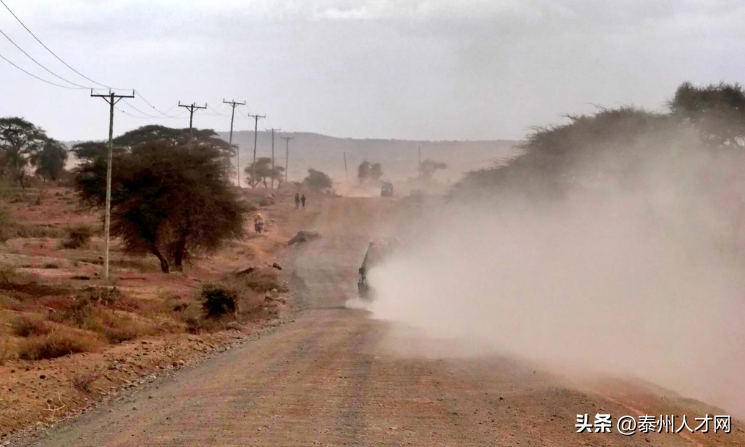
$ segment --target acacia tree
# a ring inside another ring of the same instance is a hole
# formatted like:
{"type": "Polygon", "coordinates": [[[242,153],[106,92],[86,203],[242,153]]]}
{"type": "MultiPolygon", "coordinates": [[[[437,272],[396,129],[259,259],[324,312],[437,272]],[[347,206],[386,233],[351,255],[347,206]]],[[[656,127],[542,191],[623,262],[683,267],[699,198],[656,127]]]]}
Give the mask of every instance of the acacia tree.
{"type": "Polygon", "coordinates": [[[0,118],[0,174],[10,177],[24,189],[28,166],[32,165],[38,154],[50,140],[43,130],[23,118],[12,117],[10,118],[0,118]]]}
{"type": "Polygon", "coordinates": [[[669,105],[673,116],[683,121],[692,123],[696,126],[705,142],[711,146],[723,148],[730,147],[745,148],[745,92],[740,84],[730,84],[722,83],[699,87],[694,86],[687,81],[679,87],[669,105]]]}
{"type": "Polygon", "coordinates": [[[420,164],[419,169],[419,174],[422,179],[430,180],[437,171],[447,168],[447,164],[441,162],[437,162],[432,160],[426,159],[420,164]]]}
{"type": "Polygon", "coordinates": [[[366,160],[359,165],[358,170],[358,179],[360,183],[362,183],[366,182],[369,178],[370,174],[371,164],[366,160]]]}
{"type": "Polygon", "coordinates": [[[317,192],[331,192],[333,189],[333,183],[330,177],[326,174],[320,171],[311,168],[308,171],[308,176],[304,179],[303,183],[312,191],[317,192]]]}
{"type": "Polygon", "coordinates": [[[361,183],[366,183],[370,181],[377,181],[381,179],[383,175],[382,167],[380,163],[376,163],[372,164],[366,160],[359,165],[358,170],[358,178],[361,183]]]}
{"type": "Polygon", "coordinates": [[[50,139],[44,146],[42,150],[33,157],[32,162],[36,167],[36,174],[46,180],[57,181],[64,170],[65,164],[68,158],[68,152],[66,147],[61,142],[50,139]]]}
{"type": "Polygon", "coordinates": [[[284,167],[280,166],[271,167],[272,161],[270,157],[259,157],[256,161],[245,168],[246,180],[248,184],[251,188],[254,188],[260,184],[263,184],[265,188],[268,188],[269,182],[273,179],[281,184],[284,179],[284,167]]]}
{"type": "Polygon", "coordinates": [[[228,173],[232,175],[231,166],[231,158],[237,154],[237,145],[231,146],[228,142],[220,138],[214,130],[210,129],[205,129],[171,128],[160,125],[146,125],[125,133],[113,140],[114,145],[125,149],[129,149],[142,144],[154,141],[164,141],[172,144],[181,145],[195,142],[200,145],[204,146],[208,146],[217,150],[221,155],[222,161],[221,165],[228,173]]]}
{"type": "MultiPolygon", "coordinates": [[[[172,263],[179,271],[192,255],[209,253],[215,250],[226,240],[241,237],[244,233],[243,223],[247,210],[234,194],[222,164],[222,153],[216,148],[193,141],[183,144],[160,140],[143,143],[128,150],[115,153],[112,174],[111,231],[114,236],[121,237],[126,251],[137,254],[151,253],[158,258],[163,272],[169,272],[172,263]]],[[[82,162],[76,173],[76,186],[80,199],[85,203],[100,207],[105,204],[105,158],[94,155],[82,162]]]]}

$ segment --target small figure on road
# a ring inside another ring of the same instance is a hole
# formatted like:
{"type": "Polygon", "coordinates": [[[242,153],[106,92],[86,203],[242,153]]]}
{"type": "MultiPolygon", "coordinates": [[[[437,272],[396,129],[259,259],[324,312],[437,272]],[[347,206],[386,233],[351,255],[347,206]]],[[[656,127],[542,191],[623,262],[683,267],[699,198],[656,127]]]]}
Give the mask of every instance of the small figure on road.
{"type": "Polygon", "coordinates": [[[300,208],[300,204],[301,200],[299,193],[296,193],[295,197],[295,201],[296,209],[298,209],[300,208]]]}
{"type": "Polygon", "coordinates": [[[306,196],[303,194],[301,198],[302,206],[303,209],[305,209],[306,201],[306,196]]]}
{"type": "Polygon", "coordinates": [[[256,233],[262,233],[264,224],[263,216],[259,213],[255,219],[254,222],[255,229],[256,233]]]}

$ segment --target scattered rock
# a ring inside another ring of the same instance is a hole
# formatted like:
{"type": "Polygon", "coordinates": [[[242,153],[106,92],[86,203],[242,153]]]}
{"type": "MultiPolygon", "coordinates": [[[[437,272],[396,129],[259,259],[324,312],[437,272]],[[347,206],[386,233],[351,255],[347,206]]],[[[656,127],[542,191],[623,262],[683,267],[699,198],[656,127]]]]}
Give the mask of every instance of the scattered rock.
{"type": "Polygon", "coordinates": [[[275,263],[272,264],[272,267],[276,269],[281,271],[282,270],[284,269],[279,264],[275,262],[275,263]]]}
{"type": "Polygon", "coordinates": [[[288,246],[291,246],[295,244],[308,242],[312,240],[320,238],[320,234],[316,232],[312,231],[299,231],[293,238],[288,241],[288,246]]]}
{"type": "Polygon", "coordinates": [[[242,270],[238,272],[238,275],[248,275],[252,273],[258,269],[255,267],[249,267],[249,268],[242,270]]]}
{"type": "Polygon", "coordinates": [[[235,321],[232,321],[226,324],[226,328],[232,330],[240,330],[242,326],[241,325],[239,322],[235,321]]]}

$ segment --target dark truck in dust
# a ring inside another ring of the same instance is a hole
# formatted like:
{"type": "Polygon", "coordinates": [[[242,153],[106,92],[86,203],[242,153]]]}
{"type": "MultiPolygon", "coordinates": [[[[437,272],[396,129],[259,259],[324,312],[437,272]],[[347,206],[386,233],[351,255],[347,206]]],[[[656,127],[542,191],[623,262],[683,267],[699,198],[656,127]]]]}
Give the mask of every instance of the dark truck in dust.
{"type": "Polygon", "coordinates": [[[369,243],[361,266],[359,269],[358,290],[359,296],[366,299],[372,299],[374,296],[374,289],[370,287],[367,276],[370,269],[378,265],[394,250],[400,246],[400,240],[390,237],[373,241],[369,243]]]}
{"type": "Polygon", "coordinates": [[[382,184],[381,191],[381,197],[393,197],[393,183],[387,181],[382,184]]]}

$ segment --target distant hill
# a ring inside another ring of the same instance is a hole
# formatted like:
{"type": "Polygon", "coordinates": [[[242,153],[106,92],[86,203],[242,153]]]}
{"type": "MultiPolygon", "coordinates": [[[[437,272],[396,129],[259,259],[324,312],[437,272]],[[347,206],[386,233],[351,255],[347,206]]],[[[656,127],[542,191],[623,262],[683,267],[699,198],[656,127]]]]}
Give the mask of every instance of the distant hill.
{"type": "MultiPolygon", "coordinates": [[[[477,141],[425,141],[339,138],[312,133],[296,133],[275,133],[275,160],[278,165],[285,166],[285,142],[279,135],[295,138],[290,141],[290,182],[304,178],[309,167],[324,171],[337,181],[343,181],[345,177],[344,162],[344,152],[346,155],[350,182],[356,178],[357,168],[362,161],[366,160],[382,164],[385,179],[402,180],[415,176],[418,163],[418,153],[421,148],[421,160],[430,159],[448,164],[448,169],[439,173],[435,176],[442,181],[456,182],[465,172],[490,166],[493,162],[514,156],[519,152],[514,146],[520,142],[507,140],[477,141]]],[[[253,155],[254,131],[234,132],[233,143],[239,145],[241,153],[241,165],[245,166],[251,162],[253,155]]],[[[271,156],[271,132],[258,132],[257,143],[257,157],[271,156]]],[[[228,139],[228,132],[219,132],[221,137],[228,139]]]]}

